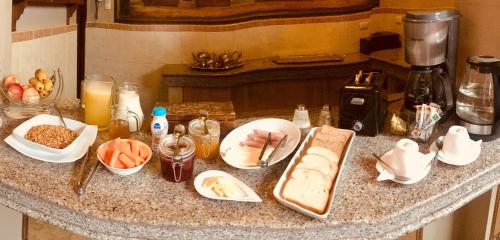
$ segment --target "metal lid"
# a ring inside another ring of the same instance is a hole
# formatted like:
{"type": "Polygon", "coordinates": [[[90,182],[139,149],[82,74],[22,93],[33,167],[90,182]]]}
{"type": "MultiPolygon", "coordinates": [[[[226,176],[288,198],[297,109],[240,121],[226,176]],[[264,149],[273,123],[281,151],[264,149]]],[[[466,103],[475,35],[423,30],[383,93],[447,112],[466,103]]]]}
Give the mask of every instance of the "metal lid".
{"type": "MultiPolygon", "coordinates": [[[[170,134],[163,137],[160,144],[160,149],[161,153],[167,156],[173,156],[174,154],[175,146],[177,142],[177,138],[174,134],[170,134]]],[[[193,153],[195,150],[194,142],[192,138],[188,136],[184,135],[185,136],[180,137],[179,142],[180,150],[179,155],[183,157],[187,156],[193,153]]]]}
{"type": "Polygon", "coordinates": [[[458,11],[454,10],[443,10],[441,11],[408,11],[403,19],[404,21],[421,22],[428,22],[445,21],[449,21],[455,18],[459,17],[459,15],[458,11]]]}
{"type": "Polygon", "coordinates": [[[480,72],[481,73],[491,73],[495,68],[498,72],[500,63],[500,59],[497,58],[493,56],[472,56],[467,58],[467,63],[471,65],[472,68],[480,72]]]}
{"type": "MultiPolygon", "coordinates": [[[[201,119],[194,119],[189,122],[188,126],[189,134],[194,135],[204,135],[204,121],[201,119]]],[[[213,119],[207,119],[206,121],[208,133],[213,136],[218,136],[220,133],[220,125],[218,121],[213,119]]]]}

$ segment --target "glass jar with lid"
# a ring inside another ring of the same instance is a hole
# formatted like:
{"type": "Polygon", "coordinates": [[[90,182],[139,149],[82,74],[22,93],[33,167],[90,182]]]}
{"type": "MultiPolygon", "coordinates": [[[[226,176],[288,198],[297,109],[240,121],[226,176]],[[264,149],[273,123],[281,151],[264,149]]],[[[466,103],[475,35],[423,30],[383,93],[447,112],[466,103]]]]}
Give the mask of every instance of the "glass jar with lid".
{"type": "Polygon", "coordinates": [[[212,159],[218,154],[219,149],[220,127],[220,123],[216,120],[212,119],[208,119],[208,113],[205,111],[200,111],[200,118],[189,121],[189,125],[188,130],[194,141],[196,157],[199,159],[207,160],[212,159]]]}
{"type": "Polygon", "coordinates": [[[195,151],[194,142],[192,138],[188,136],[177,136],[173,134],[170,134],[163,137],[161,141],[159,155],[161,167],[162,174],[165,179],[172,182],[182,182],[188,180],[192,175],[194,167],[195,161],[195,151]],[[178,143],[178,149],[176,152],[177,145],[178,143]]]}

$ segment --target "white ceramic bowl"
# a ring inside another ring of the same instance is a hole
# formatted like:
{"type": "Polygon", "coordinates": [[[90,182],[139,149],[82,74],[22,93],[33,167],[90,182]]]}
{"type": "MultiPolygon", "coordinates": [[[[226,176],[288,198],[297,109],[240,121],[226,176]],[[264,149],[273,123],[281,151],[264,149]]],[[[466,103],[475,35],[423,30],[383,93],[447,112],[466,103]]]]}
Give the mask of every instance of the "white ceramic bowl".
{"type": "MultiPolygon", "coordinates": [[[[115,174],[122,175],[120,176],[125,176],[130,175],[136,173],[142,169],[149,161],[152,157],[152,151],[150,147],[148,145],[141,142],[143,144],[147,146],[149,150],[150,153],[148,159],[145,160],[141,165],[131,168],[127,168],[125,169],[112,167],[105,163],[97,153],[101,148],[105,145],[111,141],[109,141],[100,145],[97,150],[96,153],[98,160],[110,171],[115,174]]],[[[138,140],[133,140],[136,141],[138,140]]]]}
{"type": "Polygon", "coordinates": [[[62,124],[58,116],[51,115],[45,114],[41,114],[30,119],[22,123],[13,130],[12,134],[25,145],[33,149],[44,151],[56,154],[67,154],[75,150],[76,146],[80,146],[86,140],[82,137],[84,132],[94,130],[84,123],[75,120],[64,118],[64,120],[68,128],[78,133],[78,137],[69,145],[63,149],[59,149],[50,147],[30,141],[24,138],[25,134],[34,126],[43,125],[52,125],[61,126],[62,124]]]}

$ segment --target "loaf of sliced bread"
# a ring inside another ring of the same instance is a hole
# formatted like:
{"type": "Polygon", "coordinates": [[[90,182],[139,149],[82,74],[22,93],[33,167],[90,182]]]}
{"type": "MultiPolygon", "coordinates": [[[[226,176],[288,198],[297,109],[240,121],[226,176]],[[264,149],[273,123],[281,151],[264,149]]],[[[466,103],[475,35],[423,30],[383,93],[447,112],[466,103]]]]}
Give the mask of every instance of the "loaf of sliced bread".
{"type": "Polygon", "coordinates": [[[335,128],[327,126],[323,126],[314,136],[307,149],[303,150],[303,155],[296,163],[289,175],[281,191],[282,197],[287,200],[313,212],[320,214],[325,213],[333,183],[339,171],[339,162],[345,146],[351,135],[350,131],[335,128]]]}

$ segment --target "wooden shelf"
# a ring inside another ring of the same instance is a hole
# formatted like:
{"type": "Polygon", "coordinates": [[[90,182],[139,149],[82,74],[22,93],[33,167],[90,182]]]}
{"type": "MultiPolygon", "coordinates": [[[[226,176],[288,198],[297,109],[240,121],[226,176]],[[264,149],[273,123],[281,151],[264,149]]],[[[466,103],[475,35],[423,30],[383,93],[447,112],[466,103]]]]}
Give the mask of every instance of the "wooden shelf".
{"type": "Polygon", "coordinates": [[[66,24],[69,24],[69,20],[74,13],[77,9],[79,5],[84,5],[86,0],[12,0],[13,5],[12,8],[12,31],[16,31],[16,24],[20,17],[23,13],[25,8],[30,5],[39,6],[67,6],[67,13],[66,24]]]}

